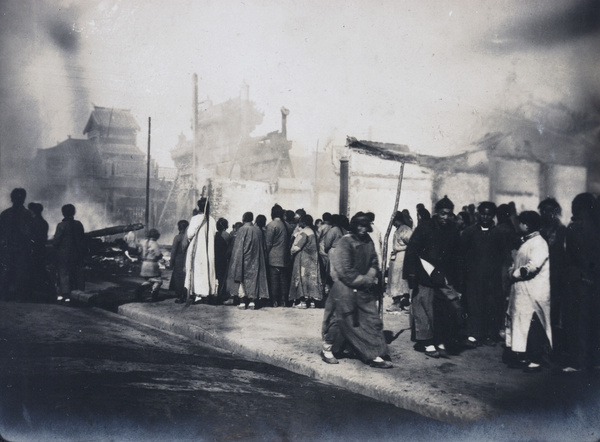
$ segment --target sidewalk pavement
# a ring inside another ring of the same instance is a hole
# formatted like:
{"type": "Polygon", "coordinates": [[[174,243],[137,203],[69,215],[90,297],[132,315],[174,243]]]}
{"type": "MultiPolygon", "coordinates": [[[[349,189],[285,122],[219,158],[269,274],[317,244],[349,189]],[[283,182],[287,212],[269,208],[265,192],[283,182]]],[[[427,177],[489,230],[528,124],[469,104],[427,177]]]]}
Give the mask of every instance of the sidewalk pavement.
{"type": "MultiPolygon", "coordinates": [[[[117,312],[139,322],[231,351],[235,354],[269,363],[420,414],[435,419],[451,423],[475,422],[501,416],[506,416],[533,406],[565,408],[578,398],[580,382],[557,375],[555,370],[545,369],[540,373],[526,373],[517,369],[511,369],[501,362],[502,347],[481,347],[463,352],[448,359],[432,359],[414,350],[410,337],[408,313],[384,314],[384,327],[394,368],[390,369],[372,368],[356,359],[341,359],[338,365],[325,364],[320,358],[322,309],[266,308],[255,310],[240,310],[234,306],[190,305],[175,304],[173,298],[157,302],[123,304],[117,312]]],[[[592,387],[585,379],[586,388],[592,387]]]]}

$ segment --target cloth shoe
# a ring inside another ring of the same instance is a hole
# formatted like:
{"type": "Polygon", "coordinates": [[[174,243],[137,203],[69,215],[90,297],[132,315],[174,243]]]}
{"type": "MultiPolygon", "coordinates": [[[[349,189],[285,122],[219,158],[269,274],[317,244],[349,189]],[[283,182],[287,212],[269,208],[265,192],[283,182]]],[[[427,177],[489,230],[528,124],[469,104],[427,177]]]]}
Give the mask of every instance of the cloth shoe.
{"type": "Polygon", "coordinates": [[[331,351],[329,351],[321,350],[321,353],[320,353],[322,360],[328,364],[339,364],[339,362],[335,357],[331,351]]]}
{"type": "Polygon", "coordinates": [[[370,361],[369,365],[374,368],[378,368],[385,369],[393,368],[393,364],[391,362],[384,360],[380,358],[376,358],[375,360],[370,361]]]}
{"type": "Polygon", "coordinates": [[[441,346],[439,346],[436,348],[440,358],[450,359],[449,358],[449,354],[445,347],[441,346]]]}
{"type": "Polygon", "coordinates": [[[399,314],[403,312],[405,310],[398,304],[395,303],[386,309],[386,313],[395,314],[399,314]]]}
{"type": "Polygon", "coordinates": [[[402,296],[395,296],[392,298],[392,302],[391,306],[386,309],[387,314],[388,313],[399,313],[403,310],[400,304],[402,296]]]}
{"type": "Polygon", "coordinates": [[[540,372],[542,371],[542,367],[541,365],[536,363],[530,362],[528,365],[523,368],[523,371],[527,373],[535,373],[540,372]]]}
{"type": "Polygon", "coordinates": [[[462,346],[469,349],[474,349],[482,345],[474,338],[473,337],[469,337],[469,338],[463,340],[461,343],[462,346]]]}
{"type": "Polygon", "coordinates": [[[431,345],[425,347],[425,351],[424,352],[426,356],[433,358],[440,358],[440,354],[435,347],[436,346],[431,345]]]}

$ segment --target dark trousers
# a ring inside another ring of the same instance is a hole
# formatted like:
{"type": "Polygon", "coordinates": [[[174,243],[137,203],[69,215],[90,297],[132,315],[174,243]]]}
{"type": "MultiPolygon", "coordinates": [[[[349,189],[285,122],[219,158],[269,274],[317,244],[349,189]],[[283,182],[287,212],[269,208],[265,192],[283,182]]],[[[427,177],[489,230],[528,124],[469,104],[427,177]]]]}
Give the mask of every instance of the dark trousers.
{"type": "Polygon", "coordinates": [[[505,311],[503,307],[504,302],[502,298],[502,294],[499,288],[499,283],[490,277],[488,281],[473,283],[467,282],[467,288],[462,301],[468,316],[466,322],[466,334],[481,340],[488,338],[498,340],[498,335],[503,326],[505,311]]]}
{"type": "Polygon", "coordinates": [[[31,253],[27,250],[11,250],[5,249],[0,252],[1,255],[0,260],[0,299],[6,299],[29,300],[31,294],[32,266],[31,253]],[[14,293],[11,293],[11,288],[14,288],[14,293]]]}
{"type": "Polygon", "coordinates": [[[288,267],[268,266],[268,267],[268,277],[270,297],[273,305],[285,306],[288,300],[290,285],[290,275],[288,267]]]}
{"type": "Polygon", "coordinates": [[[339,330],[339,326],[336,314],[336,302],[333,296],[329,296],[326,301],[324,308],[324,314],[321,333],[324,343],[330,347],[329,349],[334,352],[339,352],[343,349],[344,343],[344,339],[339,330]]]}
{"type": "Polygon", "coordinates": [[[566,312],[564,326],[566,334],[566,347],[569,359],[568,364],[578,368],[584,369],[600,365],[600,292],[598,283],[594,284],[583,281],[571,283],[571,299],[566,312]]]}
{"type": "Polygon", "coordinates": [[[82,264],[74,264],[59,264],[58,270],[59,278],[60,294],[68,297],[72,290],[85,290],[84,269],[82,264]]]}
{"type": "Polygon", "coordinates": [[[459,334],[464,327],[464,310],[456,291],[448,286],[434,289],[433,309],[434,311],[434,338],[435,344],[443,344],[451,346],[455,345],[459,339],[459,334]]]}

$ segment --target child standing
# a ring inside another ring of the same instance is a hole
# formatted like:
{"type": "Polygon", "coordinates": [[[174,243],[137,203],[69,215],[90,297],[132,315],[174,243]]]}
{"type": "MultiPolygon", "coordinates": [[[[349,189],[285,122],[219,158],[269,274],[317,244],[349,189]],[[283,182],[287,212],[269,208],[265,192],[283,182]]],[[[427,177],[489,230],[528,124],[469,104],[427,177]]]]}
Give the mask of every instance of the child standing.
{"type": "Polygon", "coordinates": [[[140,276],[146,279],[136,290],[136,300],[140,301],[146,288],[150,288],[152,299],[154,301],[158,300],[158,296],[159,290],[162,285],[162,281],[161,274],[158,262],[163,257],[157,242],[161,234],[155,229],[150,229],[147,233],[146,240],[141,243],[140,249],[140,253],[142,261],[140,276]]]}

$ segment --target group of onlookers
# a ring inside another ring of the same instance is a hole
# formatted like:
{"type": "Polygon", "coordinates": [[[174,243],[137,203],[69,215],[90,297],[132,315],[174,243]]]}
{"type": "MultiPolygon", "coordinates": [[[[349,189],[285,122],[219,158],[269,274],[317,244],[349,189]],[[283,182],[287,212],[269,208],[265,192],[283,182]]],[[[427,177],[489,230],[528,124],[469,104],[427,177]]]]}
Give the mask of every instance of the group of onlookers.
{"type": "MultiPolygon", "coordinates": [[[[47,256],[48,224],[42,216],[43,208],[42,204],[31,202],[25,208],[26,190],[22,188],[15,188],[10,195],[12,206],[0,213],[0,299],[15,299],[19,301],[27,301],[35,299],[44,299],[46,293],[54,291],[54,284],[46,270],[47,256]]],[[[74,219],[76,211],[72,204],[67,204],[62,207],[63,220],[57,225],[51,249],[52,256],[51,260],[56,267],[58,278],[57,284],[58,288],[57,300],[61,302],[69,302],[72,290],[84,290],[83,258],[86,251],[86,247],[83,224],[74,219]]]]}
{"type": "Polygon", "coordinates": [[[446,196],[435,204],[433,218],[422,221],[412,230],[412,221],[406,211],[397,213],[393,223],[396,227],[387,282],[395,304],[387,311],[396,311],[409,291],[411,300],[411,330],[415,350],[424,352],[429,357],[438,358],[483,345],[492,346],[502,343],[504,347],[503,361],[513,368],[522,368],[528,372],[537,372],[552,362],[563,366],[566,372],[600,367],[600,279],[600,202],[593,194],[584,193],[576,196],[572,202],[572,219],[567,227],[560,222],[561,208],[555,198],[547,198],[539,204],[538,211],[524,211],[517,215],[514,203],[497,205],[491,202],[481,202],[475,210],[466,207],[455,216],[453,203],[446,196]]]}
{"type": "Polygon", "coordinates": [[[375,226],[373,213],[357,213],[351,221],[340,215],[324,214],[317,224],[303,209],[287,212],[277,204],[272,209],[270,223],[255,221],[252,212],[246,212],[229,234],[226,219],[213,220],[207,200],[202,198],[189,224],[182,220],[172,248],[173,277],[172,284],[178,295],[176,302],[184,302],[187,293],[192,302],[237,304],[241,309],[274,306],[324,307],[322,359],[329,363],[338,363],[337,358],[350,351],[375,367],[388,368],[387,349],[376,304],[380,300],[381,278],[387,277],[387,294],[393,301],[387,312],[394,313],[410,309],[411,335],[415,349],[432,358],[448,357],[465,349],[503,344],[503,362],[530,372],[538,372],[552,360],[571,371],[600,366],[600,328],[595,325],[600,318],[600,203],[592,194],[577,195],[572,204],[573,217],[567,228],[560,223],[561,207],[552,197],[541,201],[537,211],[517,212],[514,203],[496,205],[488,201],[465,207],[455,216],[453,202],[446,196],[433,206],[433,216],[421,203],[416,207],[417,221],[415,226],[408,210],[397,211],[392,221],[395,230],[391,243],[388,269],[382,269],[382,238],[375,226]]]}
{"type": "MultiPolygon", "coordinates": [[[[566,372],[600,368],[600,201],[590,193],[581,193],[572,200],[572,218],[567,227],[560,222],[561,207],[553,197],[543,200],[536,211],[517,212],[514,203],[497,205],[488,201],[465,207],[455,216],[453,202],[446,196],[433,206],[433,216],[422,203],[416,206],[416,227],[408,210],[397,211],[391,222],[396,229],[391,242],[388,268],[382,268],[382,238],[371,213],[357,212],[350,221],[344,216],[325,212],[317,222],[302,209],[286,210],[276,203],[271,209],[271,221],[247,211],[229,232],[229,221],[211,217],[209,200],[201,197],[190,221],[180,220],[171,250],[172,277],[169,289],[175,292],[177,302],[239,305],[242,310],[264,307],[324,307],[322,359],[329,363],[338,363],[338,358],[350,352],[377,368],[391,368],[377,304],[387,275],[387,294],[391,299],[390,314],[409,310],[413,348],[432,358],[448,357],[470,347],[504,345],[503,362],[533,373],[552,362],[562,365],[566,372]]],[[[53,251],[58,277],[58,301],[69,302],[72,291],[84,289],[83,262],[86,246],[83,224],[74,219],[75,207],[69,203],[62,207],[63,220],[57,225],[51,249],[46,248],[49,226],[42,216],[43,206],[34,202],[25,207],[26,191],[18,187],[11,192],[12,206],[0,213],[0,299],[30,300],[34,289],[50,284],[45,267],[47,250],[53,251]]],[[[159,262],[162,258],[157,229],[150,229],[141,243],[132,242],[142,262],[140,275],[145,279],[135,293],[139,300],[148,289],[155,300],[162,285],[159,262]]]]}
{"type": "Polygon", "coordinates": [[[201,198],[190,221],[178,221],[179,234],[175,236],[171,250],[171,265],[173,270],[170,289],[176,292],[176,303],[186,302],[216,304],[234,304],[243,309],[253,309],[263,307],[292,307],[309,308],[322,307],[325,295],[332,283],[330,275],[329,253],[335,246],[336,241],[348,231],[349,222],[346,217],[325,213],[317,225],[313,217],[301,209],[294,211],[286,210],[276,203],[271,210],[271,221],[267,223],[264,215],[258,215],[255,220],[253,212],[247,212],[242,215],[242,221],[234,224],[231,233],[227,231],[230,222],[222,217],[216,221],[210,214],[210,204],[206,198],[201,198]]]}

